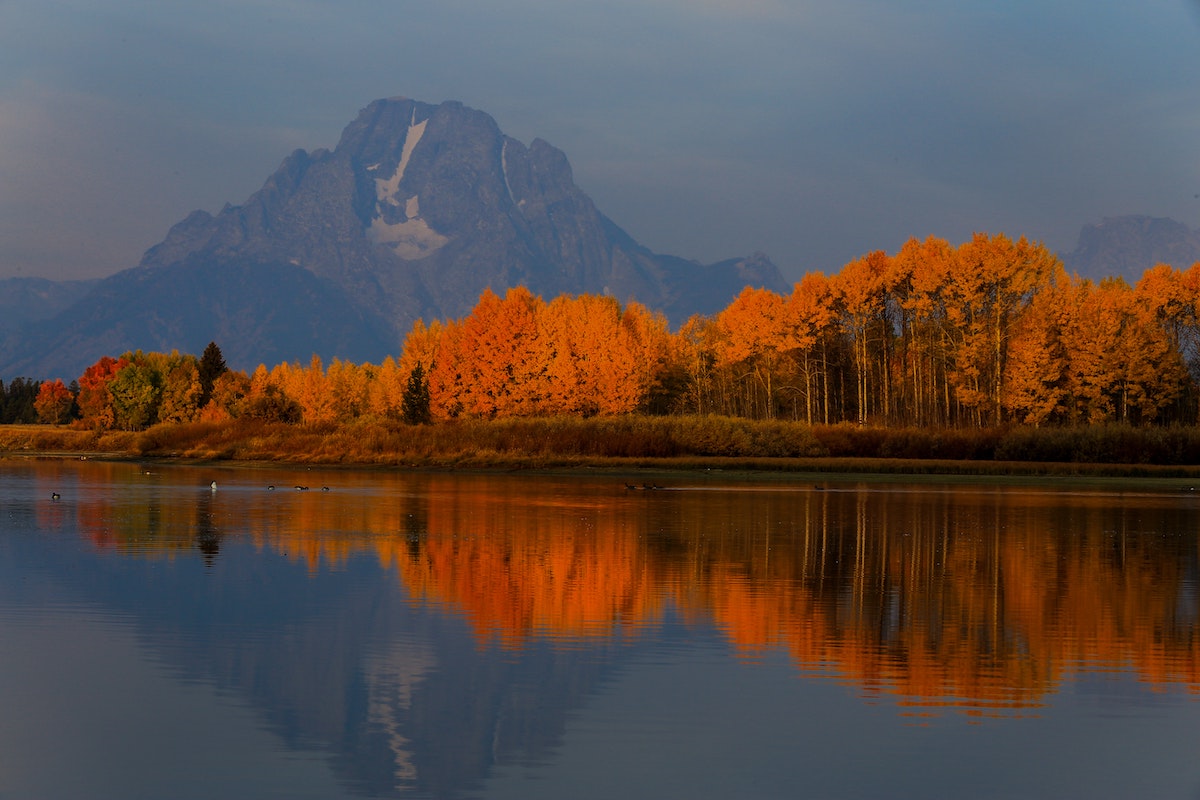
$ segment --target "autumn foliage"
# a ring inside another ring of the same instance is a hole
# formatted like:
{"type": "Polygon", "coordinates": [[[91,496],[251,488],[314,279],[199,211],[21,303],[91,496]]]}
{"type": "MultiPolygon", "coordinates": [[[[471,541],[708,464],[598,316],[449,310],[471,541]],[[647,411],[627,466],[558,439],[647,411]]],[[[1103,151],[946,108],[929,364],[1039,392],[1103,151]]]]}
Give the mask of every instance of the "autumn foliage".
{"type": "Polygon", "coordinates": [[[548,302],[519,286],[499,295],[486,290],[472,312],[460,320],[416,321],[399,356],[377,365],[313,358],[306,364],[260,365],[251,375],[227,370],[214,343],[202,356],[137,352],[102,358],[80,376],[77,403],[84,426],[135,431],[159,422],[237,419],[325,424],[364,419],[413,422],[567,415],[589,417],[635,413],[710,415],[831,425],[850,421],[863,426],[983,429],[1015,424],[1032,426],[1196,424],[1200,390],[1200,263],[1184,271],[1158,264],[1132,287],[1118,278],[1095,282],[1066,275],[1057,258],[1038,243],[979,233],[957,247],[941,239],[910,240],[893,256],[878,250],[848,264],[837,275],[807,274],[787,296],[749,286],[713,316],[695,316],[673,333],[662,315],[600,295],[561,296],[548,302]]]}
{"type": "MultiPolygon", "coordinates": [[[[787,654],[798,670],[851,681],[866,696],[892,695],[916,714],[951,708],[974,714],[1033,713],[1076,672],[1099,665],[1129,669],[1154,688],[1200,690],[1200,636],[1194,587],[1198,545],[1188,504],[1160,497],[1128,505],[1103,492],[1082,492],[1065,505],[1055,492],[997,486],[932,490],[931,485],[845,484],[821,492],[807,484],[710,491],[692,481],[686,491],[629,490],[600,480],[547,492],[546,481],[490,474],[389,473],[370,480],[391,482],[375,503],[356,492],[271,493],[200,493],[194,503],[124,506],[110,491],[86,495],[71,506],[79,527],[100,548],[119,548],[150,557],[197,548],[211,554],[226,537],[249,537],[257,546],[306,565],[314,573],[367,555],[394,572],[410,602],[444,605],[464,614],[482,646],[523,648],[540,639],[595,641],[632,637],[661,625],[670,612],[719,630],[739,654],[752,659],[772,650],[787,654]]],[[[96,465],[124,481],[128,465],[96,465]]],[[[63,512],[45,503],[43,514],[63,512]]]]}

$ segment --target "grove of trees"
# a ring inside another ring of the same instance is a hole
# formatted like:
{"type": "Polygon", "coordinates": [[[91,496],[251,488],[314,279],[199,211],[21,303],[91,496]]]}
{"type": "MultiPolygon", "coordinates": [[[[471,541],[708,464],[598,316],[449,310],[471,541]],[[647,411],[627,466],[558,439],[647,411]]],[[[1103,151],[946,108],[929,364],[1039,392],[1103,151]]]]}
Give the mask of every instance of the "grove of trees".
{"type": "Polygon", "coordinates": [[[4,421],[64,422],[77,417],[84,426],[136,430],[155,423],[244,417],[290,422],[337,422],[369,417],[420,423],[456,418],[547,415],[706,414],[825,423],[848,421],[882,426],[985,427],[1002,425],[1195,424],[1200,394],[1200,262],[1185,270],[1158,264],[1132,286],[1117,278],[1095,282],[1066,274],[1057,258],[1040,244],[980,233],[956,247],[941,239],[909,240],[897,253],[871,252],[832,276],[809,273],[786,295],[747,286],[725,309],[711,316],[695,316],[673,333],[662,315],[600,295],[561,296],[548,302],[519,286],[500,295],[486,290],[471,313],[462,319],[414,323],[400,355],[376,365],[339,361],[260,365],[251,375],[228,369],[215,343],[199,359],[190,355],[134,352],[98,360],[69,389],[59,381],[9,384],[4,421]]]}

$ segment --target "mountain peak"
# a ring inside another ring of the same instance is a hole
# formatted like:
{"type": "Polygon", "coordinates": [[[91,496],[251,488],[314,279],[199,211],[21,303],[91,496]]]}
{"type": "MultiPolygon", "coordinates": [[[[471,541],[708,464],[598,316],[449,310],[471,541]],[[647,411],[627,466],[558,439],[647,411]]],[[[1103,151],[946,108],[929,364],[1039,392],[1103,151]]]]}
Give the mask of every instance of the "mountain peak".
{"type": "MultiPolygon", "coordinates": [[[[602,214],[575,183],[567,155],[539,137],[527,146],[503,134],[493,117],[455,101],[432,104],[398,96],[371,102],[346,126],[334,150],[294,150],[242,205],[224,207],[216,216],[197,210],[172,227],[162,242],[146,251],[138,270],[117,274],[97,288],[146,296],[118,304],[127,318],[117,319],[101,308],[64,314],[51,326],[19,343],[22,350],[46,353],[71,345],[74,355],[53,360],[23,359],[24,366],[41,374],[79,369],[120,349],[200,350],[208,341],[240,340],[223,346],[232,365],[253,366],[272,352],[282,359],[306,361],[313,354],[377,360],[398,352],[414,320],[458,318],[470,311],[485,287],[498,291],[520,284],[548,298],[562,294],[605,294],[665,311],[676,324],[693,313],[713,313],[728,303],[748,280],[784,293],[788,288],[775,267],[761,254],[705,266],[648,251],[602,214]],[[266,281],[290,281],[290,305],[275,304],[266,281]],[[206,312],[180,316],[180,306],[202,306],[206,312]],[[300,313],[323,318],[317,326],[295,318],[300,313]],[[292,343],[271,338],[303,329],[292,343]],[[330,314],[313,300],[328,297],[330,314]]],[[[0,375],[12,368],[14,344],[0,346],[0,375]]]]}
{"type": "Polygon", "coordinates": [[[1100,222],[1086,225],[1082,228],[1075,250],[1063,257],[1066,268],[1083,276],[1097,280],[1107,277],[1122,277],[1131,284],[1136,282],[1146,270],[1160,263],[1166,263],[1182,270],[1200,260],[1200,232],[1174,219],[1141,215],[1126,215],[1103,218],[1100,222]]]}

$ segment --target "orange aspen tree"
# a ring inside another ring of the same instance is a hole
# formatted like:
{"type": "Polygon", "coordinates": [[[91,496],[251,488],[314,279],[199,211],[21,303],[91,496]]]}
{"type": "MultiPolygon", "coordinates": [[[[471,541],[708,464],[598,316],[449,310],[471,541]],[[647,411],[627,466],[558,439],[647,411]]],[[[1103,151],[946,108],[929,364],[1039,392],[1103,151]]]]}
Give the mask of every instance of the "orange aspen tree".
{"type": "Polygon", "coordinates": [[[907,400],[909,420],[919,425],[948,424],[952,418],[952,393],[949,377],[953,350],[943,294],[958,263],[956,250],[945,240],[930,236],[923,241],[910,238],[892,259],[891,283],[898,308],[899,361],[901,374],[896,393],[907,400]]]}
{"type": "Polygon", "coordinates": [[[1189,373],[1183,382],[1179,403],[1175,411],[1175,420],[1192,423],[1196,420],[1197,379],[1200,374],[1200,261],[1185,271],[1178,271],[1165,264],[1160,264],[1146,271],[1134,289],[1139,303],[1153,318],[1158,327],[1163,331],[1189,373]]]}
{"type": "MultiPolygon", "coordinates": [[[[467,412],[464,373],[464,322],[456,321],[441,325],[435,351],[436,355],[427,373],[430,395],[431,414],[437,419],[451,419],[467,412]]],[[[402,365],[407,366],[409,358],[409,349],[406,345],[402,365]]],[[[413,368],[417,362],[415,356],[412,361],[413,368]]]]}
{"type": "Polygon", "coordinates": [[[111,428],[115,420],[112,401],[108,388],[117,373],[129,363],[126,358],[114,359],[108,356],[104,356],[85,370],[78,380],[80,391],[77,401],[83,421],[92,428],[111,428]]]}
{"type": "Polygon", "coordinates": [[[533,414],[539,409],[542,365],[539,360],[538,328],[537,319],[544,302],[522,286],[508,290],[503,300],[487,289],[473,311],[463,322],[460,371],[463,379],[459,396],[466,414],[484,417],[533,414]]]}
{"type": "Polygon", "coordinates": [[[829,375],[827,353],[827,338],[835,320],[834,299],[828,279],[821,272],[807,273],[794,287],[786,302],[784,313],[787,331],[785,348],[797,366],[805,410],[805,420],[811,425],[814,421],[814,410],[819,411],[819,419],[827,424],[830,420],[829,391],[829,375]]]}
{"type": "MultiPolygon", "coordinates": [[[[431,395],[431,415],[443,419],[449,416],[434,399],[434,384],[445,377],[445,369],[440,376],[435,376],[434,372],[440,362],[449,358],[449,351],[443,352],[443,333],[446,326],[435,319],[428,327],[422,319],[417,319],[406,336],[400,359],[396,363],[395,382],[389,381],[384,391],[387,397],[386,404],[399,417],[409,379],[417,365],[420,364],[431,395]]],[[[443,388],[439,393],[443,398],[447,391],[443,388]]]]}
{"type": "Polygon", "coordinates": [[[675,338],[677,352],[687,377],[685,396],[686,408],[697,415],[724,410],[724,405],[717,400],[717,388],[719,381],[715,356],[719,334],[715,321],[709,317],[694,314],[684,324],[675,338]]]}
{"type": "Polygon", "coordinates": [[[59,378],[52,381],[45,381],[41,383],[34,405],[40,423],[57,425],[66,423],[70,420],[71,412],[75,399],[70,390],[64,385],[59,378]]]}
{"type": "Polygon", "coordinates": [[[539,357],[545,367],[544,379],[545,385],[543,407],[546,413],[555,414],[567,413],[594,414],[600,411],[595,392],[594,374],[599,367],[595,349],[610,346],[612,330],[602,331],[602,311],[595,308],[594,319],[589,319],[589,309],[582,299],[563,295],[556,298],[545,307],[539,316],[539,343],[543,351],[539,357]]]}
{"type": "Polygon", "coordinates": [[[1155,317],[1153,309],[1140,302],[1134,291],[1120,278],[1104,280],[1097,286],[1088,281],[1078,281],[1074,287],[1076,298],[1072,304],[1072,315],[1064,333],[1070,364],[1069,374],[1076,420],[1091,423],[1111,421],[1141,423],[1151,422],[1182,393],[1188,375],[1181,356],[1155,317]]]}
{"type": "Polygon", "coordinates": [[[589,415],[619,413],[632,410],[640,402],[635,349],[628,331],[621,326],[622,310],[614,298],[595,295],[582,295],[577,297],[561,296],[545,307],[540,314],[541,361],[545,364],[543,401],[546,412],[589,415]]]}
{"type": "MultiPolygon", "coordinates": [[[[620,314],[620,326],[617,341],[626,354],[619,359],[620,363],[630,363],[632,372],[628,376],[628,386],[620,391],[614,386],[612,390],[612,413],[618,413],[668,401],[667,375],[677,375],[682,370],[677,363],[676,343],[670,332],[666,317],[660,312],[653,312],[639,302],[628,303],[620,314]]],[[[610,375],[610,380],[618,380],[620,372],[615,370],[610,375]]]]}
{"type": "Polygon", "coordinates": [[[861,424],[877,413],[887,416],[889,410],[886,379],[886,365],[891,333],[886,327],[887,281],[890,271],[889,257],[882,251],[875,251],[847,264],[831,281],[831,287],[841,315],[842,325],[851,342],[856,383],[856,396],[857,420],[861,424]],[[885,367],[881,374],[877,374],[873,366],[881,361],[885,367]]]}
{"type": "MultiPolygon", "coordinates": [[[[1065,292],[1070,313],[1064,321],[1062,336],[1069,360],[1068,383],[1071,422],[1095,423],[1110,420],[1113,412],[1109,390],[1114,372],[1110,366],[1115,357],[1116,339],[1119,334],[1121,321],[1116,305],[1099,296],[1099,289],[1088,279],[1073,279],[1065,292]]],[[[1120,288],[1112,283],[1107,291],[1110,299],[1120,288]]]]}
{"type": "Polygon", "coordinates": [[[717,356],[719,365],[737,370],[744,379],[749,379],[761,387],[763,393],[761,403],[756,402],[753,394],[748,393],[747,408],[753,410],[753,415],[772,419],[775,415],[775,394],[778,374],[784,359],[783,353],[787,340],[784,297],[771,291],[747,286],[717,317],[716,321],[720,334],[717,356]]]}
{"type": "Polygon", "coordinates": [[[1122,406],[1123,418],[1131,422],[1149,423],[1160,420],[1165,411],[1183,397],[1191,382],[1181,345],[1187,325],[1177,317],[1183,314],[1183,303],[1160,305],[1159,299],[1149,295],[1149,286],[1128,291],[1126,328],[1121,342],[1124,368],[1122,406]],[[1176,318],[1171,319],[1170,312],[1175,312],[1176,318]]]}
{"type": "Polygon", "coordinates": [[[1002,234],[992,236],[977,232],[971,240],[958,247],[958,263],[948,287],[948,317],[958,326],[960,344],[956,358],[956,382],[959,398],[965,405],[974,409],[976,424],[999,424],[1002,418],[1001,389],[1013,325],[1038,291],[1061,277],[1063,273],[1057,258],[1040,244],[1031,243],[1022,237],[1015,243],[1002,234]]]}
{"type": "Polygon", "coordinates": [[[1067,308],[1068,299],[1062,286],[1040,291],[1014,326],[1009,345],[1008,360],[1001,397],[1001,405],[1013,419],[1023,424],[1036,426],[1059,419],[1067,409],[1067,374],[1069,359],[1062,337],[1063,322],[1069,315],[1067,308]]]}

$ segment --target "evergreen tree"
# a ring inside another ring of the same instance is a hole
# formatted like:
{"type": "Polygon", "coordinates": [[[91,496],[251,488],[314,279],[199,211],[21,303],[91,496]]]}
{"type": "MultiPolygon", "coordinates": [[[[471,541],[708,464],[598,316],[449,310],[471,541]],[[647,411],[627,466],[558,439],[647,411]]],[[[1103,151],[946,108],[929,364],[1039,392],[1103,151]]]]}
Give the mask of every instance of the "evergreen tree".
{"type": "Polygon", "coordinates": [[[409,377],[402,399],[401,411],[404,422],[411,424],[428,424],[431,420],[430,392],[428,382],[422,364],[418,361],[409,377]]]}
{"type": "Polygon", "coordinates": [[[202,392],[199,402],[201,409],[211,398],[214,382],[222,375],[229,371],[220,349],[214,342],[210,342],[204,350],[198,366],[199,378],[202,392]]]}
{"type": "Polygon", "coordinates": [[[5,393],[0,382],[0,424],[29,424],[37,421],[37,414],[34,404],[41,386],[41,382],[19,377],[10,382],[5,393]]]}

